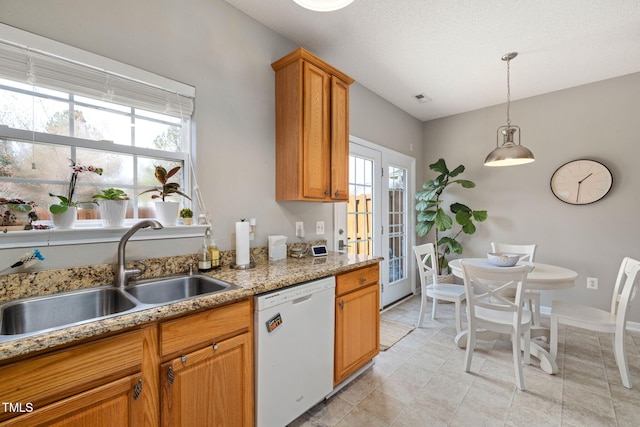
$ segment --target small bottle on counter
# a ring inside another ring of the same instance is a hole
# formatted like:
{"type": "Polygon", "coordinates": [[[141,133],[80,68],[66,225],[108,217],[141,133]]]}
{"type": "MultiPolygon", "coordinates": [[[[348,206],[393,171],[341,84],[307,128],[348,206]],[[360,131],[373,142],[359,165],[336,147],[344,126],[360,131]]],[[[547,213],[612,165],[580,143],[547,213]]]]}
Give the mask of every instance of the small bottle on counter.
{"type": "Polygon", "coordinates": [[[198,255],[198,270],[202,272],[207,272],[212,270],[212,265],[210,253],[208,247],[206,237],[205,239],[202,248],[198,255]]]}
{"type": "Polygon", "coordinates": [[[213,269],[219,268],[221,266],[220,261],[220,253],[217,247],[217,245],[215,239],[210,239],[210,243],[208,247],[209,252],[210,254],[212,266],[213,269]]]}

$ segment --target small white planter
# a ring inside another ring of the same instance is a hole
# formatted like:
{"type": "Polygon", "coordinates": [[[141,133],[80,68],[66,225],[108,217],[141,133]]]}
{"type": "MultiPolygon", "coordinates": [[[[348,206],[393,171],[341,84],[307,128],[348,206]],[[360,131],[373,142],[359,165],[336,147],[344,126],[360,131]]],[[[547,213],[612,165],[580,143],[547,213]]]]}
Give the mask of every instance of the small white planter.
{"type": "Polygon", "coordinates": [[[157,220],[164,226],[175,226],[178,217],[179,207],[180,206],[178,202],[168,202],[155,202],[155,212],[157,220]]]}
{"type": "Polygon", "coordinates": [[[99,200],[99,208],[102,224],[104,228],[111,228],[122,227],[125,221],[128,203],[128,200],[99,200]]]}
{"type": "Polygon", "coordinates": [[[69,207],[67,211],[63,213],[59,214],[51,214],[52,219],[55,229],[72,229],[76,223],[77,217],[77,207],[69,207]]]}

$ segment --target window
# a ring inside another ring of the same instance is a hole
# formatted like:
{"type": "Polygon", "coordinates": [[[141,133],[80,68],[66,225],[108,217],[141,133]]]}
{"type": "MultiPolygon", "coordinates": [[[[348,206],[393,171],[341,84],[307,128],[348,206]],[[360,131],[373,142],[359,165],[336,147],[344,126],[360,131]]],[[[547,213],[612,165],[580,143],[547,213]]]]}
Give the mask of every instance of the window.
{"type": "MultiPolygon", "coordinates": [[[[49,218],[48,205],[57,201],[48,194],[66,194],[71,174],[70,161],[80,165],[103,168],[103,175],[87,173],[80,174],[76,187],[75,202],[90,201],[93,195],[109,187],[121,188],[130,196],[128,219],[153,217],[151,194],[138,195],[144,190],[157,185],[153,166],[160,163],[168,169],[178,165],[182,167],[174,179],[181,183],[182,190],[188,195],[191,181],[190,134],[195,92],[193,88],[107,59],[5,26],[0,26],[0,197],[35,201],[40,220],[49,218]]],[[[80,206],[79,220],[99,219],[99,211],[89,204],[80,206]]],[[[190,204],[188,200],[179,197],[180,202],[190,204]]]]}

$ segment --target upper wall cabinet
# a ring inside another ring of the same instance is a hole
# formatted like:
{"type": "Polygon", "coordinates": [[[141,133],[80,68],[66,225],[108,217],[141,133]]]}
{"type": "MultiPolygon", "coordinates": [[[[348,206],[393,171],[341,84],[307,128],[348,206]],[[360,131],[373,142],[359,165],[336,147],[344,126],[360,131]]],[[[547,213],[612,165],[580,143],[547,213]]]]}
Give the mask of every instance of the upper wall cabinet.
{"type": "Polygon", "coordinates": [[[348,200],[349,113],[349,86],[354,80],[304,49],[299,48],[271,65],[276,73],[276,201],[316,201],[327,202],[348,200]]]}

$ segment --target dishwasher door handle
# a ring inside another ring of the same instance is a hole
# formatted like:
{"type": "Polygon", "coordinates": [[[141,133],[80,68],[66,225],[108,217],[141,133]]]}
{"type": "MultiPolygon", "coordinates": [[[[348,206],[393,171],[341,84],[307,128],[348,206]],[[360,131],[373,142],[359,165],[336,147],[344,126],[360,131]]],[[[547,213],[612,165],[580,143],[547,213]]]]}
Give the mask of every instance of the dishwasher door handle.
{"type": "Polygon", "coordinates": [[[313,295],[311,294],[304,296],[296,299],[292,301],[293,306],[294,305],[298,304],[303,303],[311,299],[313,295]]]}

